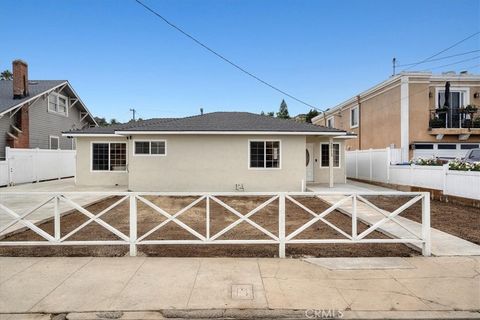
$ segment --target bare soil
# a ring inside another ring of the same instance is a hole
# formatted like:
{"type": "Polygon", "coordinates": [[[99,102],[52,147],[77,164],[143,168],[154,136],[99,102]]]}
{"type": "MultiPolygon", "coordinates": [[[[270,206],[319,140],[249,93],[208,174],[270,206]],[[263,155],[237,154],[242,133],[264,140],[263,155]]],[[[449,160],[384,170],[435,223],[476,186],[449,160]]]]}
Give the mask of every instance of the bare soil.
{"type": "MultiPolygon", "coordinates": [[[[480,245],[480,208],[473,207],[460,204],[442,202],[437,200],[431,200],[431,227],[459,237],[466,240],[480,245]]],[[[369,201],[383,209],[391,212],[399,207],[409,200],[407,197],[376,196],[368,198],[369,201]]],[[[417,202],[411,207],[399,215],[417,222],[421,223],[421,202],[417,202]]]]}
{"type": "MultiPolygon", "coordinates": [[[[278,245],[227,245],[208,245],[138,245],[138,253],[150,256],[193,257],[278,257],[278,245]]],[[[418,255],[418,252],[402,244],[296,244],[285,247],[287,255],[293,257],[374,257],[418,255]]],[[[42,246],[26,247],[20,246],[2,247],[1,241],[22,241],[29,240],[41,241],[45,240],[30,229],[4,238],[0,241],[0,256],[121,256],[128,255],[128,245],[108,246],[42,246]]],[[[137,201],[138,223],[138,237],[142,236],[167,219],[141,201],[137,201]]],[[[206,236],[206,200],[203,200],[177,218],[202,235],[206,236]]],[[[238,217],[210,199],[210,236],[214,235],[238,219],[238,217]]],[[[129,232],[129,205],[128,198],[100,218],[128,236],[129,232]]],[[[277,236],[278,232],[278,199],[251,216],[251,220],[277,236]]],[[[69,240],[120,240],[117,236],[95,222],[92,222],[67,239],[69,240]]],[[[161,228],[149,235],[145,240],[162,240],[197,239],[194,235],[183,229],[171,220],[161,228]]],[[[300,227],[311,219],[312,215],[287,199],[286,204],[286,231],[287,235],[300,227]]],[[[321,221],[315,223],[298,235],[295,239],[345,239],[343,235],[321,221]]],[[[147,196],[143,197],[172,215],[197,199],[193,197],[167,197],[147,196]]],[[[217,239],[271,239],[246,222],[242,222],[230,230],[217,239]]],[[[244,215],[268,199],[263,197],[219,197],[220,200],[244,215]]],[[[61,218],[61,237],[65,236],[90,219],[77,210],[73,212],[61,218]]],[[[352,225],[351,218],[337,211],[332,211],[325,219],[345,232],[351,234],[352,225]]],[[[296,196],[296,200],[315,212],[319,213],[331,206],[317,198],[296,196]]],[[[112,197],[85,208],[94,214],[98,214],[122,197],[112,197]]],[[[38,225],[48,233],[53,235],[53,220],[38,225]]],[[[374,231],[366,238],[389,238],[382,233],[374,231]]],[[[369,227],[359,221],[357,228],[359,233],[369,227]]]]}

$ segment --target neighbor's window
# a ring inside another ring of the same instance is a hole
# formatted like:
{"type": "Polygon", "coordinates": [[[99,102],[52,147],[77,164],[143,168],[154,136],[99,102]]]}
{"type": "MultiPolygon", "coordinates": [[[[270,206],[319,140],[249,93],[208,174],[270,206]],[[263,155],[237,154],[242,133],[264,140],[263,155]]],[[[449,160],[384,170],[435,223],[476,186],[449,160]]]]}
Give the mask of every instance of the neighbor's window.
{"type": "Polygon", "coordinates": [[[329,128],[333,128],[334,126],[334,119],[335,118],[331,117],[327,119],[327,127],[329,128]]]}
{"type": "MultiPolygon", "coordinates": [[[[325,143],[326,144],[321,144],[321,167],[329,167],[329,144],[325,143]]],[[[340,144],[334,142],[333,147],[333,167],[340,167],[340,144]]]]}
{"type": "Polygon", "coordinates": [[[126,143],[92,143],[92,171],[126,171],[126,143]]]}
{"type": "Polygon", "coordinates": [[[67,116],[68,114],[68,98],[60,94],[53,92],[48,96],[48,111],[58,113],[67,116]]]}
{"type": "Polygon", "coordinates": [[[280,168],[280,141],[251,141],[249,146],[250,150],[250,168],[280,168]]]}
{"type": "Polygon", "coordinates": [[[358,106],[351,109],[350,110],[350,127],[353,128],[358,127],[359,117],[359,111],[358,106]]]}
{"type": "Polygon", "coordinates": [[[59,137],[57,136],[49,136],[49,149],[55,150],[59,149],[59,137]]]}
{"type": "Polygon", "coordinates": [[[166,141],[162,140],[163,141],[135,141],[134,152],[135,155],[166,155],[166,141]]]}

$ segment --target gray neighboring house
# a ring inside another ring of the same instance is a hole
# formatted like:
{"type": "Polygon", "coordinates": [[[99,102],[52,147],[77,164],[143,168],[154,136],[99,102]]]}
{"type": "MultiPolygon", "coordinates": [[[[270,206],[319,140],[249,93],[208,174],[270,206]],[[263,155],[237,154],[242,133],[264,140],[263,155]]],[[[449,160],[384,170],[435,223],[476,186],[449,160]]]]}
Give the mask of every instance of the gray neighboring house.
{"type": "Polygon", "coordinates": [[[61,149],[68,150],[76,149],[75,140],[61,136],[63,131],[88,128],[97,125],[92,115],[67,80],[28,80],[28,64],[21,60],[14,60],[13,65],[13,80],[0,80],[0,160],[5,160],[5,147],[18,148],[61,149]]]}

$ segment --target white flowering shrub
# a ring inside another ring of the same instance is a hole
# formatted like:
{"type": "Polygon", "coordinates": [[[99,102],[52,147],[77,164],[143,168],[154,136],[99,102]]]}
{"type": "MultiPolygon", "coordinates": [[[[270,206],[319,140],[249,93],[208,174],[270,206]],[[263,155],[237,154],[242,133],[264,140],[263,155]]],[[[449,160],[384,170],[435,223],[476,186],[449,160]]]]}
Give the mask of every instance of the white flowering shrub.
{"type": "Polygon", "coordinates": [[[440,166],[444,164],[437,158],[435,157],[428,158],[425,158],[417,157],[419,158],[415,158],[409,161],[410,164],[418,165],[431,166],[440,166]]]}
{"type": "Polygon", "coordinates": [[[460,159],[456,159],[449,162],[449,169],[451,170],[470,171],[480,171],[480,162],[466,162],[460,159]]]}

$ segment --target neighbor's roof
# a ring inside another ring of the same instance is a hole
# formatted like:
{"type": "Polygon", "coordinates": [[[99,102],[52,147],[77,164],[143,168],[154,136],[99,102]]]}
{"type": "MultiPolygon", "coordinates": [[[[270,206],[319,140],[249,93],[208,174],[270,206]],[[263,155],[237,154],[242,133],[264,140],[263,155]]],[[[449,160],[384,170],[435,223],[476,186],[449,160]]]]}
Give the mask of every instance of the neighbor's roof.
{"type": "Polygon", "coordinates": [[[68,82],[65,80],[29,80],[29,96],[22,99],[13,99],[13,80],[0,80],[0,113],[8,110],[42,93],[68,82]]]}
{"type": "Polygon", "coordinates": [[[182,118],[166,118],[152,119],[123,125],[98,128],[89,128],[65,132],[64,135],[105,134],[118,134],[165,133],[212,133],[235,132],[239,133],[256,132],[297,133],[324,133],[346,135],[346,131],[306,123],[298,122],[292,119],[282,119],[245,112],[214,112],[212,113],[182,118]]]}

